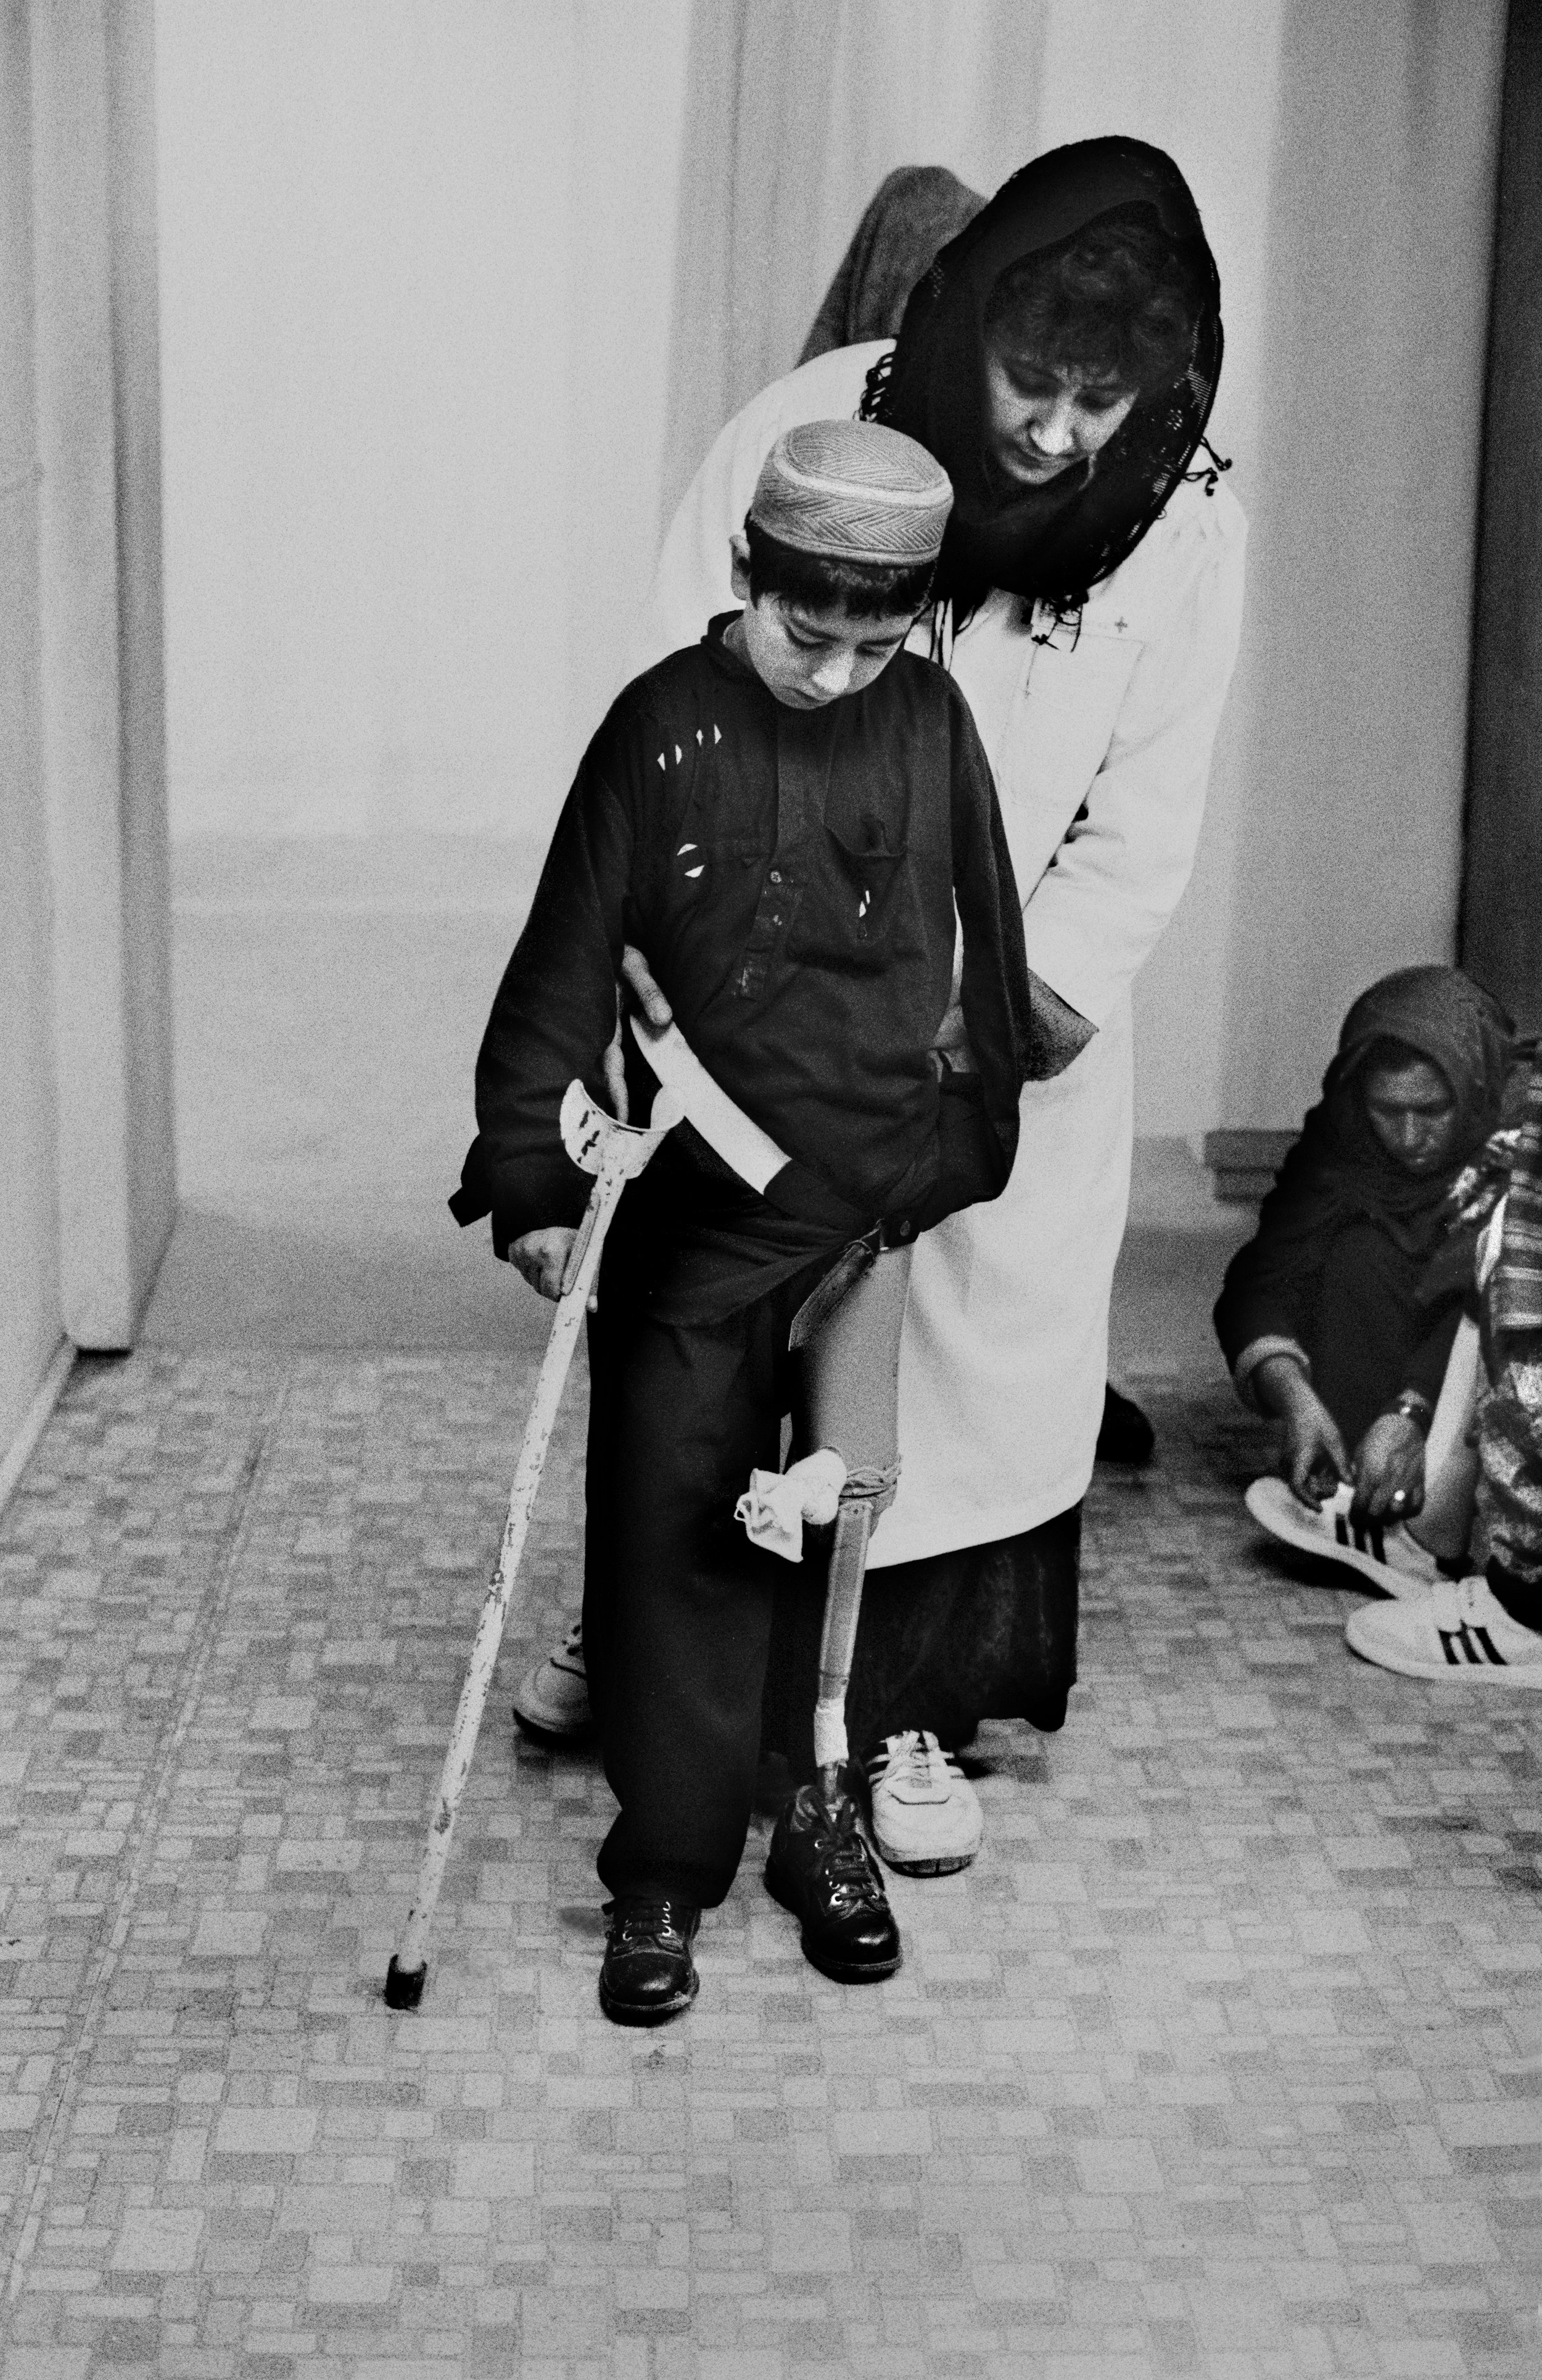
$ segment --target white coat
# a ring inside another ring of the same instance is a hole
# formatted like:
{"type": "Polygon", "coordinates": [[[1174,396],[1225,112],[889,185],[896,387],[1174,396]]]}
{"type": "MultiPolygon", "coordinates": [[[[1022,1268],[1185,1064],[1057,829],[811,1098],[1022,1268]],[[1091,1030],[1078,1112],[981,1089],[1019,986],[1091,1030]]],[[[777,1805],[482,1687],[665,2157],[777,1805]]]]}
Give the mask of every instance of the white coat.
{"type": "MultiPolygon", "coordinates": [[[[1090,595],[1079,625],[1038,641],[1016,600],[994,595],[959,637],[950,660],[991,762],[1018,884],[1030,967],[1099,1031],[1059,1078],[1024,1087],[1018,1159],[1003,1196],[954,1216],[917,1246],[900,1372],[902,1487],[871,1549],[875,1568],[1018,1534],[1066,1510],[1087,1491],[1102,1408],[1111,1284],[1127,1213],[1133,1131],[1130,984],[1178,903],[1193,866],[1215,735],[1240,637],[1245,518],[1229,490],[1184,483],[1131,557],[1090,595]]],[[[700,637],[710,615],[732,607],[728,538],[744,521],[761,463],[776,438],[794,422],[854,415],[882,341],[821,356],[762,392],[721,433],[686,493],[665,540],[635,665],[638,670],[700,637]]]]}

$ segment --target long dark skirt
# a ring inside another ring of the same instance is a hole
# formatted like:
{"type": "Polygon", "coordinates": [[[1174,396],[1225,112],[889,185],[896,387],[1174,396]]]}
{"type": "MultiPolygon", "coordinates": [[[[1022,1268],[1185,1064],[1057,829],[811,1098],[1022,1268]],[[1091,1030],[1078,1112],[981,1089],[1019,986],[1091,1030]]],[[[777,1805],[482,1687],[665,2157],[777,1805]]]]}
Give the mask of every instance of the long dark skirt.
{"type": "MultiPolygon", "coordinates": [[[[854,1755],[866,1755],[887,1736],[907,1729],[929,1729],[946,1749],[966,1747],[986,1718],[1022,1718],[1045,1732],[1061,1729],[1075,1676],[1081,1509],[1080,1504],[1020,1536],[871,1572],[866,1585],[847,1706],[847,1733],[854,1755]]],[[[763,1707],[762,1750],[783,1753],[798,1777],[813,1773],[812,1732],[823,1591],[822,1564],[790,1567],[777,1599],[763,1707]]]]}

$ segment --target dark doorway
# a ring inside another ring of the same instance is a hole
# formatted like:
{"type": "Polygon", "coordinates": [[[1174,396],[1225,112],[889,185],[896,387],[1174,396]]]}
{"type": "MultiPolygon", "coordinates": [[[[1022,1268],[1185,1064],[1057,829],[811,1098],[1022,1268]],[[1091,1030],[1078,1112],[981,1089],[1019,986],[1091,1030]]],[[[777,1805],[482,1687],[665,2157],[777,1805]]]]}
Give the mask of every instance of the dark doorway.
{"type": "Polygon", "coordinates": [[[1475,620],[1466,828],[1460,939],[1461,963],[1507,1003],[1526,1031],[1542,1032],[1542,0],[1509,0],[1475,620]]]}

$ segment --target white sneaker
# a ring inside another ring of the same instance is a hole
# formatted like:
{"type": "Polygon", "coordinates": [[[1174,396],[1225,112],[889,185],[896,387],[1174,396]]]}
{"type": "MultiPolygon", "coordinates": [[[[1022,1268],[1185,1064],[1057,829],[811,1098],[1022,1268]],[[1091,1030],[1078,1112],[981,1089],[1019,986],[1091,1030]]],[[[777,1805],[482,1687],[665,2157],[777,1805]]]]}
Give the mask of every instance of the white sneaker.
{"type": "Polygon", "coordinates": [[[1349,1645],[1362,1658],[1406,1675],[1489,1686],[1528,1688],[1542,1687],[1542,1635],[1516,1622],[1500,1603],[1481,1576],[1471,1576],[1456,1582],[1442,1579],[1423,1597],[1407,1597],[1394,1605],[1366,1604],[1352,1613],[1344,1630],[1349,1645]]]}
{"type": "Polygon", "coordinates": [[[533,1666],[522,1681],[512,1700],[515,1717],[523,1726],[540,1734],[557,1738],[575,1737],[587,1732],[592,1724],[582,1645],[581,1620],[570,1626],[562,1643],[533,1666]]]}
{"type": "Polygon", "coordinates": [[[1380,1524],[1352,1517],[1353,1488],[1342,1485],[1317,1513],[1302,1505],[1282,1478],[1271,1476],[1256,1479],[1245,1491],[1246,1510],[1269,1534],[1299,1549],[1354,1569],[1388,1596],[1399,1598],[1426,1593],[1441,1576],[1437,1561],[1398,1522],[1380,1524]]]}
{"type": "Polygon", "coordinates": [[[955,1872],[974,1861],[983,1836],[983,1816],[978,1800],[951,1755],[942,1750],[932,1733],[909,1730],[890,1737],[867,1764],[871,1789],[871,1828],[878,1852],[892,1868],[908,1875],[935,1876],[955,1872]]]}

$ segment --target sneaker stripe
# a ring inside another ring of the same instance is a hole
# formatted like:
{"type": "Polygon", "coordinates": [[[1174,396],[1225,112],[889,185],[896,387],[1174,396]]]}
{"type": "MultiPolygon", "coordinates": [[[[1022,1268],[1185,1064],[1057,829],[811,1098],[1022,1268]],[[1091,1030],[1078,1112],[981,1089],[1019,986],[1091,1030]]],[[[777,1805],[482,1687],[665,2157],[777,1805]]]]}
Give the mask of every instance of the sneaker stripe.
{"type": "MultiPolygon", "coordinates": [[[[1383,1530],[1379,1523],[1356,1520],[1353,1524],[1354,1549],[1385,1566],[1387,1560],[1383,1530]]],[[[1338,1516],[1339,1542],[1347,1546],[1347,1538],[1344,1534],[1342,1516],[1338,1516]]]]}
{"type": "Polygon", "coordinates": [[[1495,1645],[1487,1628],[1481,1624],[1472,1625],[1463,1621],[1454,1631],[1438,1630],[1447,1662],[1453,1666],[1510,1666],[1495,1645]]]}

